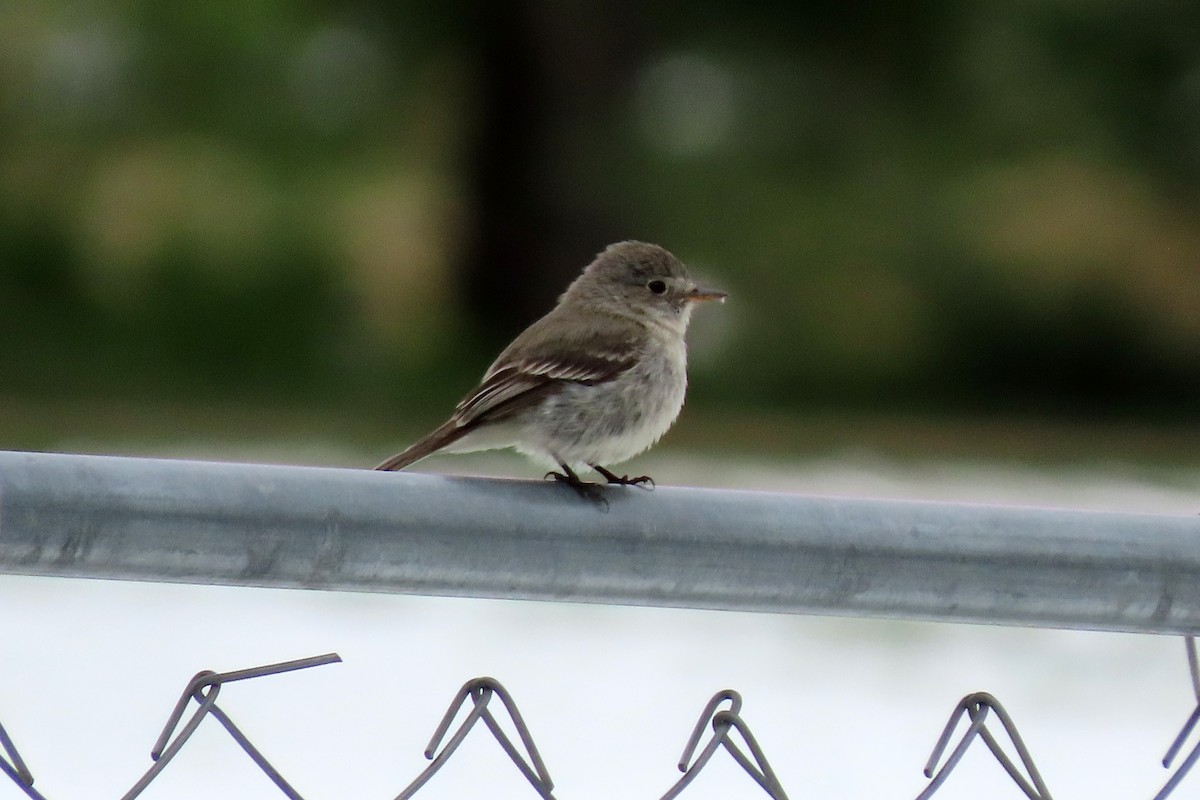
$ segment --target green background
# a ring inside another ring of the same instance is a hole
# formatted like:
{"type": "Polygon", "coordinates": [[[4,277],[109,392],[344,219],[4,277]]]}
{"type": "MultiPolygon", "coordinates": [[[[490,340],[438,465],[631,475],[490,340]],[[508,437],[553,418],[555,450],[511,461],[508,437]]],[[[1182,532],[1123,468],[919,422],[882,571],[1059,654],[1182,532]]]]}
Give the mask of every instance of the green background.
{"type": "Polygon", "coordinates": [[[857,443],[894,452],[1187,458],[1200,441],[1195,420],[1200,381],[1200,5],[1170,2],[740,3],[362,2],[15,2],[0,11],[0,447],[145,449],[159,442],[274,439],[346,441],[370,462],[440,420],[512,335],[547,309],[559,291],[607,242],[634,237],[665,244],[732,300],[696,315],[689,410],[668,443],[760,453],[821,450],[857,443]]]}

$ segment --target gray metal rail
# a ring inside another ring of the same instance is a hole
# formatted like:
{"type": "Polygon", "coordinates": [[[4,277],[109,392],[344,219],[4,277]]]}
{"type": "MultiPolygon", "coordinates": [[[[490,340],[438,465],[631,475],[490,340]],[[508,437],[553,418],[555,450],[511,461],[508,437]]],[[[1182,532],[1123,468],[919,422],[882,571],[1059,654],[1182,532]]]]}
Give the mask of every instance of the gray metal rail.
{"type": "Polygon", "coordinates": [[[1200,633],[1200,516],[1142,515],[916,502],[845,499],[665,487],[606,489],[601,503],[580,498],[567,486],[541,482],[462,478],[413,473],[6,452],[0,452],[0,573],[237,585],[592,602],[715,609],[847,615],[1165,633],[1200,633]]]}

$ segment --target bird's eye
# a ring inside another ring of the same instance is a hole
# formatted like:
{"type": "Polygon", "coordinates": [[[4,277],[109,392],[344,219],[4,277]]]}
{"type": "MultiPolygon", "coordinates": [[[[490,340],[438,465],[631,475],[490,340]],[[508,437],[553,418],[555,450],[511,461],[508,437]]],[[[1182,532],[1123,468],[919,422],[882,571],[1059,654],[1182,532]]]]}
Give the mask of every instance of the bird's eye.
{"type": "Polygon", "coordinates": [[[664,281],[655,279],[648,282],[647,287],[651,292],[657,295],[665,294],[667,287],[664,281]]]}

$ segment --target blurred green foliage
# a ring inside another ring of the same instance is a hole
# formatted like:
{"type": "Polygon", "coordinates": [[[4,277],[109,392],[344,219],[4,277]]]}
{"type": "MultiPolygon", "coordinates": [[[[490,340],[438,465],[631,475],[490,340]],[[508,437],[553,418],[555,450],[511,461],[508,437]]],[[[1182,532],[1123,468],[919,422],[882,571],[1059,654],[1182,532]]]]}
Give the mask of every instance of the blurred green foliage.
{"type": "Polygon", "coordinates": [[[489,315],[489,294],[470,291],[479,229],[530,195],[562,216],[503,217],[512,240],[538,240],[570,227],[572,257],[549,273],[520,258],[486,268],[543,308],[592,254],[615,237],[659,240],[734,298],[697,316],[693,402],[793,409],[808,406],[1014,410],[1071,414],[1192,414],[1200,387],[1200,5],[1140,0],[967,3],[621,3],[575,20],[572,4],[193,2],[46,1],[0,9],[0,373],[7,396],[249,398],[415,409],[456,399],[529,312],[489,315]],[[485,91],[525,47],[539,51],[512,80],[560,88],[507,132],[522,137],[518,179],[480,191],[480,157],[503,160],[485,91]],[[479,44],[502,18],[525,36],[486,53],[479,44]]]}

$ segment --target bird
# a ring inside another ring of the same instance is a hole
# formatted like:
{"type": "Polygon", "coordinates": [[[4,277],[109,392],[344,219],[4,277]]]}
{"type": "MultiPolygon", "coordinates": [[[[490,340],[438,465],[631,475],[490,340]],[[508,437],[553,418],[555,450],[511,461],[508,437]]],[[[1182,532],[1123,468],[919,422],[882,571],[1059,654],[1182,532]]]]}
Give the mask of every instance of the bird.
{"type": "Polygon", "coordinates": [[[578,474],[589,466],[610,484],[654,487],[651,477],[618,475],[609,468],[648,449],[668,431],[682,410],[687,387],[687,354],[685,336],[694,308],[702,302],[724,302],[728,293],[697,285],[682,261],[661,246],[639,241],[623,241],[607,246],[562,293],[553,309],[521,332],[487,369],[479,385],[458,404],[448,420],[420,440],[376,466],[376,470],[399,471],[432,454],[511,448],[553,469],[544,476],[569,485],[583,496],[597,497],[600,484],[584,481],[578,474]]]}

